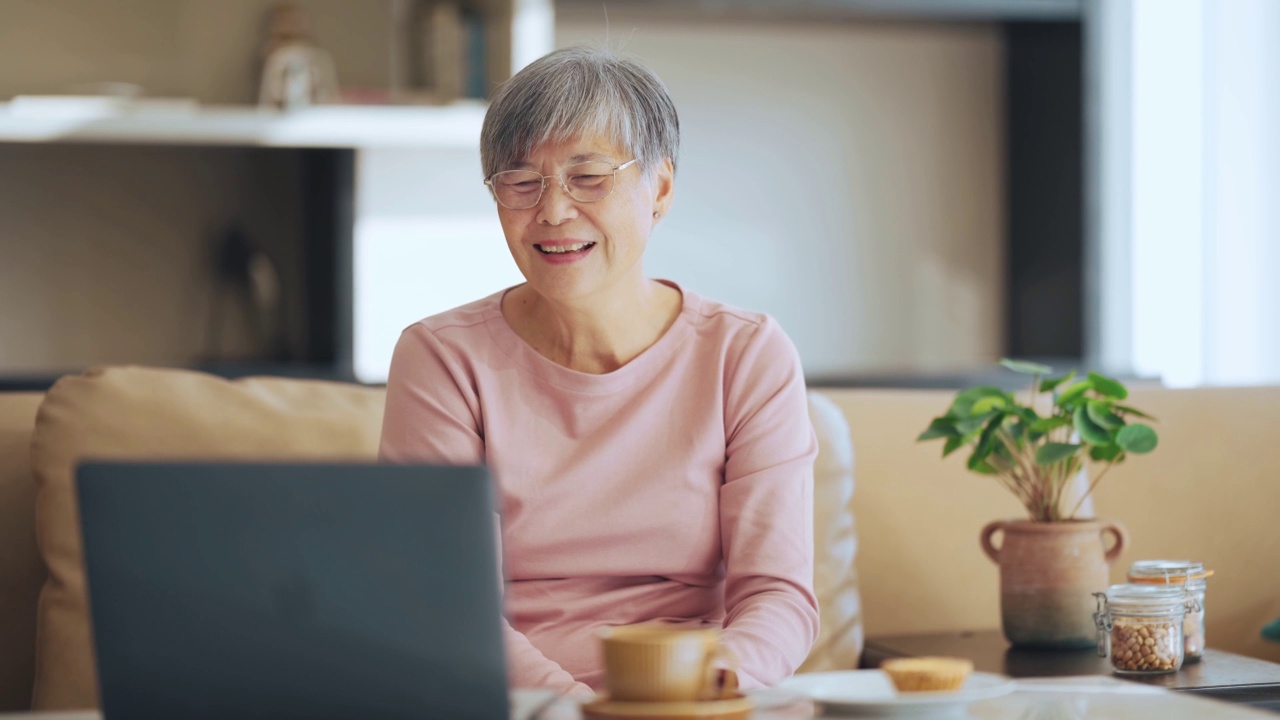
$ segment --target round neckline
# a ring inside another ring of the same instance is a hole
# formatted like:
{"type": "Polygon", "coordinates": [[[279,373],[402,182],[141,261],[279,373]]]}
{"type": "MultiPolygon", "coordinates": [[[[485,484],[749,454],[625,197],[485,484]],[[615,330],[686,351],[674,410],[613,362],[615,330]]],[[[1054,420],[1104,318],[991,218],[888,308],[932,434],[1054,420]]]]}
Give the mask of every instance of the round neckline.
{"type": "Polygon", "coordinates": [[[588,373],[563,366],[543,356],[514,331],[502,313],[502,302],[506,295],[518,286],[511,286],[493,295],[491,311],[487,314],[486,325],[491,337],[500,349],[522,368],[541,380],[564,390],[588,394],[601,394],[615,391],[630,385],[652,374],[694,328],[689,318],[696,316],[701,299],[675,282],[663,279],[655,279],[681,293],[680,309],[675,320],[656,341],[620,368],[603,374],[588,373]]]}

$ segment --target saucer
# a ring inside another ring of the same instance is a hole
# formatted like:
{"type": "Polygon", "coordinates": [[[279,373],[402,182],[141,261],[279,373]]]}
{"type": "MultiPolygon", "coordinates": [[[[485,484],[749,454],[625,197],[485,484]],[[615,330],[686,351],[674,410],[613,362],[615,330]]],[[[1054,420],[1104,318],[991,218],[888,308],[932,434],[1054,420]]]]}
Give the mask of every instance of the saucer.
{"type": "Polygon", "coordinates": [[[601,695],[596,699],[581,706],[582,716],[589,720],[612,720],[618,718],[680,720],[746,720],[751,714],[754,704],[750,698],[736,694],[722,699],[693,702],[638,702],[610,701],[607,696],[601,695]]]}
{"type": "Polygon", "coordinates": [[[956,711],[969,703],[1001,696],[1014,691],[1015,683],[1008,677],[988,673],[976,672],[970,674],[961,689],[950,691],[898,692],[889,677],[882,670],[851,670],[796,675],[778,684],[777,688],[804,695],[819,705],[825,714],[890,716],[925,715],[932,717],[956,711]]]}

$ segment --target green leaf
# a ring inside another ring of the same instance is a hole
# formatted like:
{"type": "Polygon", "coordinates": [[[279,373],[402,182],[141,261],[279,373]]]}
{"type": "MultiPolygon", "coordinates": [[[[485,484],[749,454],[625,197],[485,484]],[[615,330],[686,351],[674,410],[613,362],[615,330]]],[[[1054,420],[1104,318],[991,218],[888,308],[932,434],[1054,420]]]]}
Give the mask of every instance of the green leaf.
{"type": "Polygon", "coordinates": [[[1001,360],[999,364],[1004,367],[1017,373],[1035,375],[1046,375],[1052,372],[1052,368],[1042,364],[1005,358],[1001,360]]]}
{"type": "Polygon", "coordinates": [[[1117,436],[1117,442],[1125,451],[1140,454],[1148,453],[1155,449],[1158,443],[1158,437],[1155,431],[1149,426],[1135,423],[1120,430],[1117,436]]]}
{"type": "Polygon", "coordinates": [[[1265,639],[1273,641],[1280,642],[1280,618],[1277,619],[1264,626],[1261,632],[1261,636],[1265,639]]]}
{"type": "Polygon", "coordinates": [[[943,449],[942,456],[944,458],[948,456],[965,444],[964,438],[959,436],[953,436],[948,439],[943,449]]]}
{"type": "Polygon", "coordinates": [[[1016,406],[1009,410],[1023,420],[1022,421],[1028,425],[1032,424],[1041,419],[1032,408],[1024,406],[1016,406]]]}
{"type": "Polygon", "coordinates": [[[1023,420],[1019,420],[1009,425],[1006,429],[1015,442],[1020,445],[1028,433],[1028,426],[1023,420]]]}
{"type": "Polygon", "coordinates": [[[1092,445],[1105,446],[1113,444],[1112,435],[1092,421],[1088,416],[1084,406],[1076,408],[1073,420],[1074,427],[1084,441],[1092,445]]]}
{"type": "Polygon", "coordinates": [[[1075,370],[1072,370],[1065,375],[1054,378],[1049,378],[1042,381],[1039,390],[1041,392],[1049,392],[1054,390],[1059,386],[1073,379],[1076,374],[1075,370]]]}
{"type": "Polygon", "coordinates": [[[1121,461],[1124,450],[1120,445],[1113,445],[1104,447],[1092,447],[1090,451],[1090,456],[1094,461],[1111,462],[1117,462],[1121,461]]]}
{"type": "Polygon", "coordinates": [[[917,442],[925,441],[943,437],[957,437],[962,434],[956,429],[954,420],[946,417],[940,417],[932,420],[928,428],[917,437],[917,442]]]}
{"type": "Polygon", "coordinates": [[[984,459],[990,455],[996,444],[995,433],[999,428],[1003,420],[1003,417],[995,417],[984,428],[975,449],[975,455],[984,459]]]}
{"type": "Polygon", "coordinates": [[[995,468],[985,461],[985,456],[981,456],[975,451],[968,460],[967,465],[970,470],[976,472],[983,474],[999,474],[995,468]]]}
{"type": "Polygon", "coordinates": [[[1081,449],[1082,445],[1061,443],[1046,443],[1037,450],[1035,459],[1038,465],[1051,465],[1072,456],[1081,449]]]}
{"type": "Polygon", "coordinates": [[[1086,407],[1088,417],[1096,424],[1102,428],[1109,431],[1116,430],[1125,426],[1124,419],[1113,413],[1110,408],[1110,404],[1106,402],[1097,400],[1088,400],[1086,407]]]}
{"type": "Polygon", "coordinates": [[[1114,406],[1114,410],[1123,414],[1132,415],[1146,419],[1152,420],[1156,420],[1156,418],[1134,408],[1126,406],[1118,405],[1114,406]]]}
{"type": "Polygon", "coordinates": [[[1081,380],[1070,386],[1057,397],[1055,404],[1061,407],[1066,407],[1082,396],[1093,386],[1090,380],[1081,380]]]}
{"type": "Polygon", "coordinates": [[[1100,394],[1104,396],[1122,400],[1128,398],[1128,391],[1121,383],[1113,379],[1099,374],[1095,372],[1088,372],[1088,378],[1093,384],[1093,389],[1100,394]]]}
{"type": "Polygon", "coordinates": [[[1014,424],[1011,433],[1015,438],[1020,440],[1026,437],[1031,431],[1031,427],[1034,423],[1039,422],[1041,418],[1037,415],[1033,409],[1023,406],[1017,406],[1009,411],[1011,416],[1016,418],[1018,422],[1014,424]]]}
{"type": "Polygon", "coordinates": [[[999,411],[993,411],[984,414],[964,419],[955,423],[954,427],[961,435],[967,435],[978,430],[984,426],[994,417],[1002,415],[999,411]]]}
{"type": "Polygon", "coordinates": [[[962,419],[974,415],[973,408],[978,401],[986,397],[1008,397],[1007,393],[999,388],[988,386],[976,386],[960,391],[956,396],[947,414],[953,418],[962,419]]]}
{"type": "Polygon", "coordinates": [[[1047,433],[1055,429],[1068,426],[1072,424],[1070,416],[1058,415],[1039,420],[1032,424],[1030,428],[1032,432],[1041,433],[1047,433]]]}
{"type": "Polygon", "coordinates": [[[990,412],[994,410],[1001,410],[1005,409],[1009,406],[1010,402],[1009,398],[1002,396],[986,396],[975,402],[970,411],[971,415],[982,415],[990,412]]]}

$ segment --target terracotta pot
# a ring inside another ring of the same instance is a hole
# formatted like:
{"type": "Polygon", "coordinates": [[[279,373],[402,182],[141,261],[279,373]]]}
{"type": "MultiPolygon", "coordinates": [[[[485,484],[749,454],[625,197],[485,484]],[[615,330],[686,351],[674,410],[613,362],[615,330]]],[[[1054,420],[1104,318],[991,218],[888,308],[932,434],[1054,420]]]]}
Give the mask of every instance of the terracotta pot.
{"type": "Polygon", "coordinates": [[[1000,567],[1002,629],[1007,640],[1015,646],[1060,649],[1096,647],[1097,633],[1093,617],[1097,602],[1091,593],[1107,590],[1110,578],[1109,567],[1119,556],[1127,543],[1127,531],[1120,523],[1091,520],[1048,522],[1013,520],[992,522],[983,528],[980,538],[984,551],[1000,567]],[[993,545],[993,537],[999,531],[1002,535],[1000,547],[993,545]],[[1105,538],[1109,534],[1113,536],[1112,546],[1107,549],[1105,538]]]}

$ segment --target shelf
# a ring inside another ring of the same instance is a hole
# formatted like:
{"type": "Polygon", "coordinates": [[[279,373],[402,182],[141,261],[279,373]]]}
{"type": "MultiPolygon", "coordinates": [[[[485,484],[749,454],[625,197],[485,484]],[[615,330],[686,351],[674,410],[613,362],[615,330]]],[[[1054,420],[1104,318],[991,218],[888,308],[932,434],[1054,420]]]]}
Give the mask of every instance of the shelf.
{"type": "MultiPolygon", "coordinates": [[[[202,363],[188,366],[168,364],[150,364],[151,367],[185,370],[200,372],[230,380],[252,377],[279,377],[297,379],[322,380],[332,382],[358,383],[357,379],[349,372],[332,365],[302,362],[265,362],[249,363],[222,362],[218,363],[202,363]]],[[[97,365],[65,369],[43,373],[0,374],[0,394],[26,392],[46,392],[62,377],[82,374],[94,367],[105,365],[97,365]]],[[[377,384],[359,383],[369,385],[377,384]]]]}
{"type": "Polygon", "coordinates": [[[33,143],[118,143],[133,144],[345,148],[396,147],[477,147],[486,105],[479,103],[434,107],[322,106],[288,112],[250,107],[203,107],[188,109],[97,111],[91,108],[78,112],[73,110],[39,111],[17,108],[15,103],[0,103],[0,142],[33,143]]]}
{"type": "MultiPolygon", "coordinates": [[[[979,21],[991,22],[1024,21],[1080,20],[1085,0],[682,0],[619,0],[609,8],[617,14],[632,10],[644,13],[645,18],[782,21],[786,20],[830,22],[865,20],[979,21]]],[[[557,19],[594,20],[601,18],[601,4],[595,0],[558,0],[556,4],[557,19]]]]}

